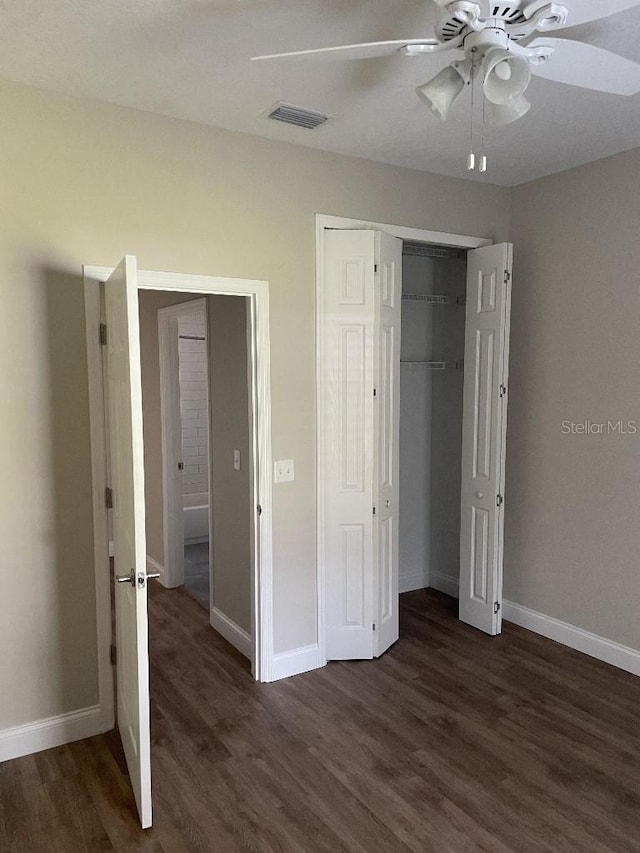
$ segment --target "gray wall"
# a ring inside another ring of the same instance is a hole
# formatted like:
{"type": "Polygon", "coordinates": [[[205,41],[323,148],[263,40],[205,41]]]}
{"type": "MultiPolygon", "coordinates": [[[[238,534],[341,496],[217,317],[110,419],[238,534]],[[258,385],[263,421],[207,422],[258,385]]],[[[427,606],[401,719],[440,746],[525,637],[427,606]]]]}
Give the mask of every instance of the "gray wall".
{"type": "Polygon", "coordinates": [[[315,212],[505,239],[509,228],[509,194],[507,190],[316,151],[105,104],[70,99],[2,81],[0,136],[0,284],[4,301],[0,319],[0,391],[7,406],[0,423],[0,450],[5,491],[0,516],[0,600],[6,603],[0,630],[1,730],[93,704],[97,699],[88,412],[81,265],[115,265],[127,251],[138,255],[139,268],[270,280],[273,458],[295,460],[296,482],[273,486],[275,652],[281,652],[316,642],[315,321],[315,212]]]}
{"type": "Polygon", "coordinates": [[[251,520],[253,516],[251,480],[252,468],[249,416],[249,397],[247,347],[247,298],[215,295],[208,298],[210,371],[211,441],[211,464],[210,503],[213,525],[213,539],[210,545],[214,582],[213,596],[214,606],[238,626],[251,635],[251,520]],[[241,461],[240,472],[234,469],[234,452],[240,449],[241,461]]]}
{"type": "Polygon", "coordinates": [[[597,423],[640,418],[640,149],[521,186],[513,191],[511,239],[515,243],[505,515],[505,598],[640,650],[640,522],[640,435],[563,435],[562,421],[597,423]]]}
{"type": "MultiPolygon", "coordinates": [[[[431,473],[431,560],[432,586],[442,587],[446,592],[454,592],[459,580],[460,552],[460,505],[461,481],[463,370],[452,368],[444,371],[434,371],[432,388],[431,473]],[[442,578],[449,582],[442,586],[442,578]]],[[[465,330],[465,308],[456,303],[456,298],[466,293],[466,259],[437,259],[434,263],[434,293],[450,296],[449,305],[433,306],[433,359],[454,363],[464,358],[465,330]]]]}
{"type": "MultiPolygon", "coordinates": [[[[401,364],[400,372],[399,521],[399,586],[401,592],[429,586],[431,518],[431,467],[432,373],[422,365],[401,364]]],[[[401,362],[432,360],[432,324],[434,308],[426,303],[407,301],[402,303],[401,350],[401,362]]],[[[404,255],[403,260],[402,287],[404,293],[424,294],[433,292],[433,259],[404,255]]]]}

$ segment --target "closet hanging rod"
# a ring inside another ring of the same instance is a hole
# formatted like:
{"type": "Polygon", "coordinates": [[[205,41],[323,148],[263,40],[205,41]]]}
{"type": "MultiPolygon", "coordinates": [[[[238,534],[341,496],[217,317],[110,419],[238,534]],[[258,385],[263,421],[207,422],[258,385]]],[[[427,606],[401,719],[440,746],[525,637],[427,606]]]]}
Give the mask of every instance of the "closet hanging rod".
{"type": "Polygon", "coordinates": [[[182,340],[202,341],[206,341],[206,337],[199,336],[193,335],[179,335],[179,339],[182,340]]]}
{"type": "Polygon", "coordinates": [[[420,366],[424,366],[428,369],[435,370],[444,370],[449,369],[464,370],[464,360],[460,358],[460,360],[448,362],[440,361],[417,361],[401,360],[400,365],[420,366]]]}
{"type": "Polygon", "coordinates": [[[401,360],[400,363],[412,366],[422,366],[432,370],[445,370],[456,364],[454,363],[439,361],[409,361],[401,360]]]}
{"type": "Polygon", "coordinates": [[[402,301],[423,302],[429,304],[450,304],[450,297],[445,295],[427,294],[402,293],[402,301]]]}

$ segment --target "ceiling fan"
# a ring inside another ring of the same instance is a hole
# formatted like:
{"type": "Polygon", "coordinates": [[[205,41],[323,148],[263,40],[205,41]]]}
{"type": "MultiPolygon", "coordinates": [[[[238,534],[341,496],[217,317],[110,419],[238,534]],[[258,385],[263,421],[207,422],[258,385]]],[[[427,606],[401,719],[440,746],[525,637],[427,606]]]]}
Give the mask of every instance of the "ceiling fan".
{"type": "MultiPolygon", "coordinates": [[[[533,74],[557,82],[613,94],[630,96],[640,92],[640,64],[581,41],[546,37],[544,33],[600,19],[639,5],[640,0],[567,0],[567,5],[546,0],[453,0],[429,0],[441,9],[432,37],[355,44],[254,57],[253,61],[326,58],[331,59],[363,59],[399,54],[409,57],[443,53],[453,60],[433,78],[416,89],[418,95],[436,116],[445,121],[454,101],[466,85],[471,85],[473,95],[475,79],[482,78],[484,123],[497,126],[506,125],[524,116],[532,106],[524,96],[533,74]],[[543,37],[532,38],[535,32],[543,33],[543,37]]],[[[475,157],[470,154],[469,169],[475,168],[475,157]]],[[[480,170],[486,170],[486,159],[483,154],[480,170]]]]}

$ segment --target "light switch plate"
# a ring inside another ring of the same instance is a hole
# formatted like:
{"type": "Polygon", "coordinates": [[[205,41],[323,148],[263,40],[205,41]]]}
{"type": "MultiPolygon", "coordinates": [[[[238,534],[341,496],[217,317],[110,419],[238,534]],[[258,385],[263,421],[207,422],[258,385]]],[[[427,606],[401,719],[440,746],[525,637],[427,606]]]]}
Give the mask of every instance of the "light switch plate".
{"type": "Polygon", "coordinates": [[[294,480],[294,460],[284,460],[274,462],[274,479],[275,483],[290,482],[294,480]]]}

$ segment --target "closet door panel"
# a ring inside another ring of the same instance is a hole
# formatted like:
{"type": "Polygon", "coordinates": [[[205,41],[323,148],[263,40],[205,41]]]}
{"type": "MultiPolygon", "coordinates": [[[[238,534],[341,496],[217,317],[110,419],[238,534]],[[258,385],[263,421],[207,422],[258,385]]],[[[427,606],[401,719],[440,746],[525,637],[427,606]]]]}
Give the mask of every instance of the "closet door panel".
{"type": "Polygon", "coordinates": [[[376,387],[374,427],[375,437],[375,490],[374,503],[376,510],[374,525],[375,560],[377,567],[376,613],[374,639],[374,655],[381,655],[399,638],[398,603],[399,545],[398,540],[399,518],[399,441],[401,297],[402,287],[402,241],[385,233],[377,233],[376,238],[376,263],[378,270],[376,285],[375,361],[376,387]]]}
{"type": "Polygon", "coordinates": [[[490,634],[498,634],[501,628],[504,477],[504,461],[506,445],[506,399],[512,248],[510,244],[499,244],[468,252],[468,264],[463,423],[459,619],[490,634]]]}
{"type": "Polygon", "coordinates": [[[373,231],[328,231],[325,240],[323,287],[319,293],[320,322],[318,338],[320,423],[318,433],[319,495],[319,555],[324,571],[324,601],[327,659],[371,658],[373,654],[374,588],[373,504],[374,404],[374,265],[375,241],[373,231]]]}

